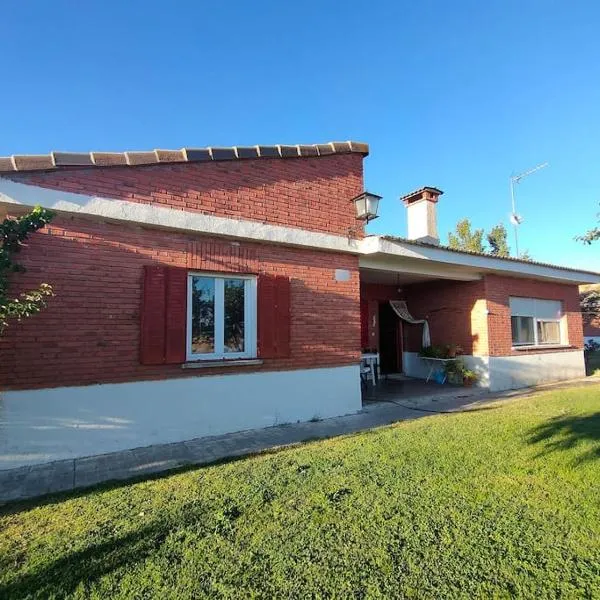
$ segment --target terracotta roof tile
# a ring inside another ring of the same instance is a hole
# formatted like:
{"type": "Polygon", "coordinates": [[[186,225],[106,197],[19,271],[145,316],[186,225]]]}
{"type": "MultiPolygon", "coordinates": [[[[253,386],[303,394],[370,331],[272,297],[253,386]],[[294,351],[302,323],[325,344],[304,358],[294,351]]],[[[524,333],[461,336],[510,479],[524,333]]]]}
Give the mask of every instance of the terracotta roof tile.
{"type": "Polygon", "coordinates": [[[310,157],[355,153],[366,155],[370,152],[367,143],[348,141],[309,145],[285,145],[188,148],[178,150],[158,149],[150,151],[103,152],[86,152],[82,153],[66,152],[53,152],[43,155],[17,155],[0,157],[0,173],[22,171],[55,170],[81,166],[92,167],[131,166],[186,162],[235,160],[265,158],[287,158],[310,157]]]}

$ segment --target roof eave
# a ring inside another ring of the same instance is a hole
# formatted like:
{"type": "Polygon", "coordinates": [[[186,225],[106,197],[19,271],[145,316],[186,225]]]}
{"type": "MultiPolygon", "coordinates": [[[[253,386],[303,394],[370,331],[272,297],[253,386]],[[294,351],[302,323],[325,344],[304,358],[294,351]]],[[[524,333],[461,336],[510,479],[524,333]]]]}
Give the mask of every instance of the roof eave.
{"type": "Polygon", "coordinates": [[[370,236],[363,241],[362,250],[368,254],[380,254],[402,258],[414,258],[456,266],[466,267],[479,270],[483,273],[496,273],[501,275],[533,279],[548,280],[577,285],[600,282],[600,273],[547,264],[542,264],[534,262],[458,251],[422,243],[385,236],[370,236]]]}

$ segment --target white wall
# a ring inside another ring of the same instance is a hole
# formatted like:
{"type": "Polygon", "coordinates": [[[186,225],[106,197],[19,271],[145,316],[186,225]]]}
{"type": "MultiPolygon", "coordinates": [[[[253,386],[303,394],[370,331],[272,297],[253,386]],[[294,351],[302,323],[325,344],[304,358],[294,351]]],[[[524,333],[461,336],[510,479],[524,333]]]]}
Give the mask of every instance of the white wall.
{"type": "Polygon", "coordinates": [[[517,356],[490,357],[490,389],[494,391],[514,389],[556,381],[571,379],[585,376],[585,364],[583,351],[571,351],[567,352],[551,352],[536,354],[525,354],[517,356]]]}
{"type": "MultiPolygon", "coordinates": [[[[585,376],[585,366],[583,350],[571,352],[550,352],[535,354],[525,354],[517,356],[495,357],[465,355],[461,357],[467,367],[478,373],[479,377],[478,386],[487,387],[492,391],[498,391],[533,386],[549,382],[572,379],[585,376]]],[[[404,352],[403,356],[404,364],[404,373],[408,376],[419,378],[426,378],[429,368],[416,352],[404,352]]]]}
{"type": "Polygon", "coordinates": [[[247,374],[193,377],[157,381],[5,392],[0,394],[0,470],[68,458],[81,457],[161,443],[181,441],[199,437],[294,422],[354,413],[361,409],[359,366],[247,374]]]}
{"type": "MultiPolygon", "coordinates": [[[[490,383],[489,374],[489,358],[485,356],[460,355],[466,367],[476,372],[478,376],[477,385],[481,387],[488,387],[490,383]]],[[[415,352],[403,352],[403,370],[405,375],[412,377],[425,379],[429,371],[430,364],[425,361],[415,352]]],[[[443,363],[440,363],[439,368],[443,368],[443,363]]]]}

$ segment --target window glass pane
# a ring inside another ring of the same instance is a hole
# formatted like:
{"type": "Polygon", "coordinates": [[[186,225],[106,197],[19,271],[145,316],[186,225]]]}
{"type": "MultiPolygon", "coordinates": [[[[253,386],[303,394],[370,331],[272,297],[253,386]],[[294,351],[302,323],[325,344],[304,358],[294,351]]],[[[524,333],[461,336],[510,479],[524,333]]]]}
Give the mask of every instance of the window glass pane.
{"type": "Polygon", "coordinates": [[[193,276],[192,279],[192,320],[191,347],[192,353],[199,354],[209,354],[215,352],[215,280],[212,278],[193,276]]]}
{"type": "Polygon", "coordinates": [[[512,344],[534,344],[534,338],[533,317],[511,317],[512,339],[512,344]]]}
{"type": "Polygon", "coordinates": [[[560,330],[559,323],[555,321],[537,321],[538,337],[538,342],[541,344],[560,344],[560,330]]]}
{"type": "Polygon", "coordinates": [[[239,279],[225,279],[224,284],[224,352],[244,352],[244,335],[245,319],[244,308],[245,286],[245,280],[239,279]]]}

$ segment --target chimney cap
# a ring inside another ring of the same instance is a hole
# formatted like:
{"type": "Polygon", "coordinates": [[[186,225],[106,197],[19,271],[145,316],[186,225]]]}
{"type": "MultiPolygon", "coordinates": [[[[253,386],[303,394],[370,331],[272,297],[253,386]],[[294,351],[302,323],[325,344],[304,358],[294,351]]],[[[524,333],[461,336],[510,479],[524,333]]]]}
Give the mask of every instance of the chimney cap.
{"type": "Polygon", "coordinates": [[[444,193],[443,191],[435,187],[425,186],[399,198],[407,205],[408,205],[421,200],[428,200],[434,202],[438,202],[438,197],[444,193]]]}

